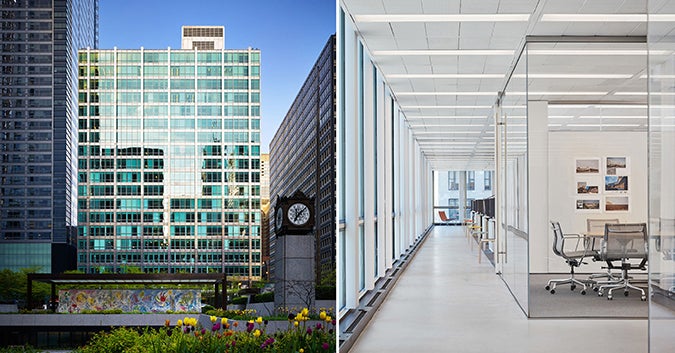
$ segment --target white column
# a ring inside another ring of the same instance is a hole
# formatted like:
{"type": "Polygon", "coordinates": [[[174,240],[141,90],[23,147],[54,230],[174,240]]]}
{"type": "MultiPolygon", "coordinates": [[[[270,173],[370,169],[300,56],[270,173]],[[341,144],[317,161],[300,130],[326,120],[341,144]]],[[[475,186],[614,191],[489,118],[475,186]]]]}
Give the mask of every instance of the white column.
{"type": "Polygon", "coordinates": [[[388,230],[391,229],[387,225],[387,214],[385,204],[386,183],[385,180],[386,171],[385,150],[385,138],[387,134],[384,123],[387,110],[386,111],[385,87],[382,81],[380,74],[378,73],[376,85],[377,93],[376,101],[377,113],[375,119],[377,130],[376,134],[377,160],[376,178],[377,182],[377,209],[376,207],[377,223],[376,239],[377,241],[377,272],[376,277],[381,277],[385,274],[386,243],[385,239],[388,230]]]}
{"type": "Polygon", "coordinates": [[[395,223],[392,217],[394,206],[393,199],[394,195],[393,190],[393,185],[394,177],[392,172],[393,154],[393,146],[394,141],[392,138],[393,129],[392,118],[394,116],[393,101],[387,89],[387,95],[385,101],[383,132],[382,133],[384,142],[383,155],[384,164],[383,168],[384,178],[384,182],[382,186],[384,189],[383,195],[385,199],[384,204],[384,208],[381,217],[384,221],[385,226],[384,249],[384,259],[386,268],[391,268],[393,262],[392,260],[394,252],[393,250],[394,242],[393,237],[395,234],[395,223]]]}
{"type": "Polygon", "coordinates": [[[527,196],[529,245],[530,271],[535,273],[548,271],[548,264],[547,257],[549,253],[548,246],[550,236],[548,206],[548,143],[548,101],[528,101],[527,117],[528,153],[527,180],[530,185],[520,185],[523,189],[532,191],[527,196]]]}
{"type": "Polygon", "coordinates": [[[373,159],[375,142],[373,138],[374,130],[373,122],[374,120],[373,114],[375,102],[372,100],[374,87],[372,80],[373,68],[365,48],[364,47],[363,70],[363,125],[364,147],[363,151],[364,155],[364,168],[363,172],[364,180],[364,235],[365,239],[363,251],[365,252],[365,290],[371,290],[374,286],[374,274],[375,266],[374,262],[375,238],[375,224],[374,219],[375,215],[374,176],[376,172],[373,159]]]}
{"type": "Polygon", "coordinates": [[[343,97],[345,108],[345,121],[344,128],[346,132],[345,145],[344,181],[345,187],[345,233],[346,244],[345,248],[346,256],[345,272],[346,308],[354,308],[358,306],[359,279],[359,253],[358,230],[358,187],[357,183],[358,173],[357,136],[352,132],[357,131],[357,95],[357,39],[351,20],[345,20],[345,70],[344,74],[345,93],[343,97]]]}

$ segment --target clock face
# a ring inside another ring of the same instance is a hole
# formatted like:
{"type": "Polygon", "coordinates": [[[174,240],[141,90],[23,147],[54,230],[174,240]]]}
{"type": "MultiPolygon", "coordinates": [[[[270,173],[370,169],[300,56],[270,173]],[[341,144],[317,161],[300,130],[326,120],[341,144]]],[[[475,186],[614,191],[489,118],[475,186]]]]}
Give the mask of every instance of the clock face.
{"type": "Polygon", "coordinates": [[[284,213],[282,208],[278,208],[276,211],[276,229],[278,230],[280,229],[283,222],[283,213],[284,213]]]}
{"type": "Polygon", "coordinates": [[[291,223],[298,226],[306,224],[309,220],[310,214],[310,210],[305,204],[301,203],[296,203],[291,205],[288,211],[288,218],[291,223]]]}

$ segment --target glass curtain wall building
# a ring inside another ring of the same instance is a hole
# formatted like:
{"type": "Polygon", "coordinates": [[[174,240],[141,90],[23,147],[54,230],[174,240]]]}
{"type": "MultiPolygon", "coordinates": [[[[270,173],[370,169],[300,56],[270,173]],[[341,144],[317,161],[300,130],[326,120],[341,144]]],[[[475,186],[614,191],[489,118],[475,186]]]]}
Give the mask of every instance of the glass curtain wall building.
{"type": "Polygon", "coordinates": [[[0,90],[2,94],[0,100],[0,269],[17,270],[28,267],[37,267],[38,271],[58,273],[76,267],[76,240],[77,135],[77,50],[83,47],[98,47],[98,0],[1,0],[0,5],[2,23],[0,30],[0,90]]]}
{"type": "Polygon", "coordinates": [[[144,272],[220,272],[246,280],[259,280],[261,275],[260,146],[260,50],[250,48],[246,50],[82,50],[79,54],[79,205],[78,268],[87,272],[121,272],[128,266],[140,267],[144,272]]]}
{"type": "MultiPolygon", "coordinates": [[[[315,198],[315,259],[316,263],[315,267],[317,282],[323,277],[328,276],[335,268],[335,174],[336,155],[335,150],[336,129],[335,35],[328,40],[310,73],[271,142],[270,149],[270,195],[272,204],[270,209],[274,211],[276,196],[290,196],[300,189],[308,197],[315,198]]],[[[274,258],[275,237],[272,233],[270,247],[271,259],[274,258]]],[[[269,231],[274,232],[272,225],[269,231]]],[[[270,221],[275,218],[271,214],[270,221]]],[[[270,270],[274,270],[273,262],[270,270]]]]}

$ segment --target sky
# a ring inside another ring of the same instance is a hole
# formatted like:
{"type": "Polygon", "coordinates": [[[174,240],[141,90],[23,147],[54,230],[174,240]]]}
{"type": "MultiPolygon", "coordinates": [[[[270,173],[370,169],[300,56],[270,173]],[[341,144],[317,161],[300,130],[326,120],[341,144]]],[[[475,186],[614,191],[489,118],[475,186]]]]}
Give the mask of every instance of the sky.
{"type": "Polygon", "coordinates": [[[137,49],[141,47],[148,49],[180,48],[181,25],[221,25],[225,27],[225,49],[236,49],[257,48],[261,50],[261,148],[264,153],[269,152],[269,144],[329,37],[335,33],[335,0],[108,0],[99,0],[99,49],[137,49]]]}

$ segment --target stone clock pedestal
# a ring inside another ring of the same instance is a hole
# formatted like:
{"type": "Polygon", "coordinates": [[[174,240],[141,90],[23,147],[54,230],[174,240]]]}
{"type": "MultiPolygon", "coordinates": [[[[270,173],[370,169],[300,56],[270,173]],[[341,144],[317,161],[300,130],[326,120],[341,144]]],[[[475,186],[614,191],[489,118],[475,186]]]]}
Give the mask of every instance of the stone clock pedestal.
{"type": "Polygon", "coordinates": [[[275,308],[286,308],[296,312],[306,307],[310,309],[314,308],[315,298],[315,272],[314,274],[315,262],[314,258],[315,250],[315,244],[313,232],[300,235],[292,234],[287,234],[277,237],[274,257],[275,265],[275,308]]]}

